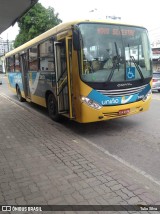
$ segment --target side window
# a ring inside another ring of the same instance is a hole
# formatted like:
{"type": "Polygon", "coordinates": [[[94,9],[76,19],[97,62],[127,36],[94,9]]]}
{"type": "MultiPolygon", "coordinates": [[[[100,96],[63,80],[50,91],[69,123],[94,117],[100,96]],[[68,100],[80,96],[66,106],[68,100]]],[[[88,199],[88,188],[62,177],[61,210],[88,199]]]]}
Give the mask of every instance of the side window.
{"type": "Polygon", "coordinates": [[[19,54],[16,54],[15,57],[15,71],[17,72],[21,72],[20,63],[20,58],[19,54]]]}
{"type": "Polygon", "coordinates": [[[7,62],[6,66],[7,68],[7,72],[14,72],[15,68],[14,59],[16,57],[12,56],[8,58],[6,64],[7,62]]]}
{"type": "Polygon", "coordinates": [[[61,66],[61,73],[63,73],[67,72],[67,68],[66,55],[66,50],[65,41],[63,42],[62,43],[60,47],[60,51],[61,49],[60,53],[62,54],[60,54],[61,66]]]}
{"type": "Polygon", "coordinates": [[[45,70],[46,72],[46,70],[53,71],[55,70],[54,52],[53,47],[53,42],[50,40],[48,40],[40,44],[39,49],[40,65],[40,69],[41,71],[45,70]]]}
{"type": "Polygon", "coordinates": [[[29,49],[29,70],[32,71],[37,71],[38,69],[38,55],[37,46],[35,46],[29,49]]]}

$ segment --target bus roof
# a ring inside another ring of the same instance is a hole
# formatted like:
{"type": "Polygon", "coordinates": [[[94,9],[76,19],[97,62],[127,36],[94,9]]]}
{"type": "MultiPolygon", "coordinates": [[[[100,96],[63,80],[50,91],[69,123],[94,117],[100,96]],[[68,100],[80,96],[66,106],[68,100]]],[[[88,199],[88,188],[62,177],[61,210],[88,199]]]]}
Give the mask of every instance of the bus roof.
{"type": "Polygon", "coordinates": [[[22,45],[7,53],[6,54],[5,56],[6,58],[17,53],[27,49],[32,46],[37,44],[42,41],[48,38],[61,32],[66,30],[71,29],[72,26],[76,24],[83,23],[103,23],[117,25],[117,24],[120,25],[131,26],[136,27],[140,27],[144,28],[145,27],[126,23],[112,21],[110,20],[75,20],[70,22],[62,23],[54,27],[40,35],[29,41],[22,45]]]}

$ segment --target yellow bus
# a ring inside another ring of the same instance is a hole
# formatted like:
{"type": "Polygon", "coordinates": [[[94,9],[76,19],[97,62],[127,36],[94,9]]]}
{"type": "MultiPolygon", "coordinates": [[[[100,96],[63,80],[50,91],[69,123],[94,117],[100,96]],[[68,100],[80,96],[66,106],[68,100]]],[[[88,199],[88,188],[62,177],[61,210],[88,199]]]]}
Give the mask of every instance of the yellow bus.
{"type": "Polygon", "coordinates": [[[100,121],[132,115],[147,110],[150,104],[151,96],[152,64],[150,43],[148,37],[147,30],[143,27],[107,21],[80,20],[66,23],[62,23],[10,52],[6,54],[6,68],[11,89],[17,94],[19,101],[24,101],[24,100],[38,104],[47,108],[50,116],[53,120],[58,121],[61,116],[65,116],[72,120],[82,123],[100,121]]]}

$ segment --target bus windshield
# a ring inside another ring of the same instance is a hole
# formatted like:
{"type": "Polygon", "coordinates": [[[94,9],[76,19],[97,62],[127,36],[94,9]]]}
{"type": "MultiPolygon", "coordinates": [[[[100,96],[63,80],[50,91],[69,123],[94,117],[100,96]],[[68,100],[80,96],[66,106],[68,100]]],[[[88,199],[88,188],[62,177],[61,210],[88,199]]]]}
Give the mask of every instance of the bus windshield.
{"type": "Polygon", "coordinates": [[[138,80],[147,78],[152,76],[151,59],[151,51],[147,33],[146,29],[138,27],[111,24],[93,23],[80,23],[79,27],[81,35],[81,45],[82,49],[81,53],[81,77],[83,81],[88,82],[118,82],[131,81],[138,80]]]}

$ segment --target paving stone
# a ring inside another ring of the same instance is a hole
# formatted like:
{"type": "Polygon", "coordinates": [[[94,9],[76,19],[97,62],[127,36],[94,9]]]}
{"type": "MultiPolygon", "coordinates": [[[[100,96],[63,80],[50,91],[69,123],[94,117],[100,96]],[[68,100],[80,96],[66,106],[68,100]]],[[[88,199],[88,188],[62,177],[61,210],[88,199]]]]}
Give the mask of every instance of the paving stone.
{"type": "Polygon", "coordinates": [[[46,205],[47,203],[47,202],[44,197],[39,196],[39,197],[34,198],[31,200],[27,200],[27,204],[29,205],[33,205],[31,204],[36,205],[40,205],[38,204],[42,205],[46,205]]]}
{"type": "Polygon", "coordinates": [[[139,188],[140,189],[133,190],[133,191],[135,195],[139,195],[143,194],[147,192],[145,189],[139,188]]]}
{"type": "Polygon", "coordinates": [[[122,203],[123,199],[119,196],[115,196],[117,197],[113,197],[109,199],[108,198],[108,202],[111,204],[119,205],[121,201],[122,203]]]}
{"type": "Polygon", "coordinates": [[[105,177],[101,176],[96,176],[98,180],[99,180],[103,183],[109,182],[108,181],[105,177]]]}
{"type": "Polygon", "coordinates": [[[111,192],[111,189],[107,186],[105,185],[107,184],[101,184],[103,185],[99,185],[99,189],[100,188],[106,192],[104,193],[108,192],[106,193],[111,192]]]}
{"type": "Polygon", "coordinates": [[[159,214],[160,212],[160,211],[148,211],[148,213],[153,214],[159,214]]]}
{"type": "Polygon", "coordinates": [[[118,185],[118,182],[114,180],[110,181],[104,184],[107,186],[111,188],[116,185],[118,185]]]}
{"type": "Polygon", "coordinates": [[[134,205],[139,204],[140,200],[141,201],[139,197],[135,196],[136,197],[133,197],[127,200],[127,201],[129,204],[133,205],[136,204],[134,205]]]}
{"type": "Polygon", "coordinates": [[[147,198],[149,197],[144,194],[140,194],[142,195],[138,195],[139,198],[144,201],[149,205],[154,204],[153,201],[153,199],[147,198]]]}
{"type": "Polygon", "coordinates": [[[66,201],[65,201],[63,196],[59,196],[61,197],[57,197],[53,199],[49,200],[48,200],[47,204],[50,205],[57,205],[62,204],[66,205],[67,204],[66,201]]]}
{"type": "Polygon", "coordinates": [[[72,205],[76,205],[77,203],[76,199],[71,195],[70,194],[66,194],[65,196],[64,194],[64,198],[67,203],[67,204],[72,205]]]}
{"type": "Polygon", "coordinates": [[[87,185],[87,183],[83,181],[78,181],[80,182],[76,182],[72,183],[72,185],[77,191],[90,187],[88,183],[87,185]]]}
{"type": "Polygon", "coordinates": [[[141,188],[136,184],[131,184],[127,186],[127,190],[128,189],[132,191],[134,191],[141,188]]]}
{"type": "Polygon", "coordinates": [[[87,194],[89,194],[95,192],[92,188],[88,187],[90,188],[84,188],[86,189],[79,190],[79,193],[84,196],[87,194]]]}
{"type": "Polygon", "coordinates": [[[116,184],[118,185],[114,185],[113,187],[110,188],[114,191],[118,190],[123,189],[123,186],[120,184],[116,184]]]}
{"type": "Polygon", "coordinates": [[[134,190],[134,193],[129,190],[126,188],[122,188],[121,191],[126,194],[130,197],[134,197],[136,195],[134,194],[135,192],[134,190]]]}
{"type": "Polygon", "coordinates": [[[4,183],[4,182],[0,184],[0,188],[3,190],[1,191],[6,190],[4,191],[9,191],[11,188],[9,184],[9,182],[4,183]]]}
{"type": "Polygon", "coordinates": [[[116,191],[114,192],[124,200],[130,199],[130,196],[129,196],[121,190],[116,191]]]}
{"type": "Polygon", "coordinates": [[[103,195],[107,193],[101,188],[100,188],[99,184],[98,186],[93,186],[92,188],[98,193],[100,194],[98,195],[103,195]]]}
{"type": "Polygon", "coordinates": [[[72,194],[72,197],[78,202],[84,201],[85,200],[83,196],[78,192],[76,192],[72,194]]]}
{"type": "Polygon", "coordinates": [[[37,191],[39,192],[35,192],[27,195],[24,195],[24,197],[26,201],[31,200],[35,198],[42,197],[43,195],[41,191],[37,191]]]}
{"type": "Polygon", "coordinates": [[[27,203],[24,197],[23,196],[21,197],[17,197],[15,200],[17,205],[27,205],[27,203]]]}
{"type": "Polygon", "coordinates": [[[103,205],[107,205],[108,203],[108,201],[107,201],[102,197],[99,196],[94,199],[100,204],[103,205]]]}
{"type": "Polygon", "coordinates": [[[85,171],[82,173],[88,177],[86,178],[93,178],[94,176],[94,175],[87,171],[85,171]]]}
{"type": "Polygon", "coordinates": [[[95,191],[88,193],[83,195],[84,198],[88,200],[92,199],[100,195],[95,191]]]}

